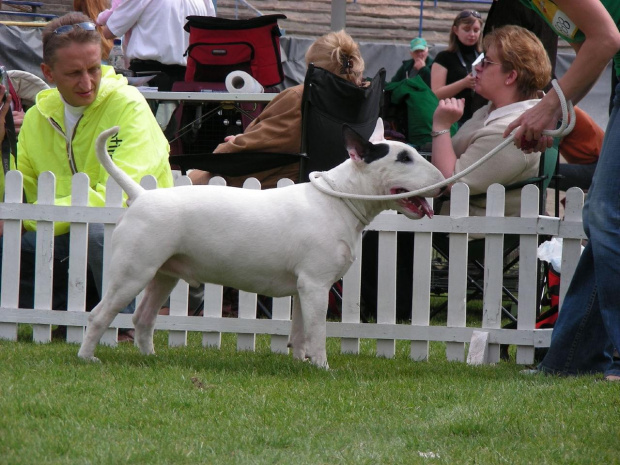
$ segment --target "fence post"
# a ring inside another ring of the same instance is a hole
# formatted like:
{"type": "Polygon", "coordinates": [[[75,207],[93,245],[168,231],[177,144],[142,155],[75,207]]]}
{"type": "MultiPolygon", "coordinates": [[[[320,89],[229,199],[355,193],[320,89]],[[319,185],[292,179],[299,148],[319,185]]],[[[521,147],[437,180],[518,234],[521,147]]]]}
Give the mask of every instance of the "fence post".
{"type": "MultiPolygon", "coordinates": [[[[413,271],[412,296],[412,317],[411,324],[418,326],[429,326],[430,322],[430,290],[432,275],[432,233],[428,232],[416,232],[414,238],[413,271]]],[[[428,360],[429,354],[429,341],[411,341],[410,348],[410,359],[417,361],[428,360]]],[[[432,206],[433,199],[427,199],[432,206]]]]}
{"type": "MultiPolygon", "coordinates": [[[[396,231],[378,231],[378,261],[377,284],[377,324],[396,324],[396,294],[397,290],[396,281],[397,237],[396,231]]],[[[377,355],[389,358],[393,358],[395,354],[395,340],[385,339],[381,339],[376,341],[376,347],[377,355]]],[[[396,214],[396,211],[389,211],[385,214],[396,214]]]]}
{"type": "MultiPolygon", "coordinates": [[[[2,267],[0,305],[6,307],[19,308],[20,259],[21,255],[21,240],[22,220],[5,219],[3,229],[2,267]]],[[[23,177],[20,171],[8,171],[5,177],[5,206],[13,206],[10,204],[22,204],[23,192],[23,177]]],[[[18,327],[17,323],[0,323],[0,339],[17,340],[18,327]]]]}
{"type": "MultiPolygon", "coordinates": [[[[88,247],[88,231],[89,225],[86,223],[72,223],[70,227],[69,266],[68,291],[67,310],[74,312],[86,312],[87,278],[88,269],[87,265],[88,247]]],[[[88,206],[88,200],[89,178],[85,173],[76,173],[72,178],[72,206],[88,206]]],[[[81,343],[83,339],[84,327],[67,326],[67,342],[76,343],[81,343]]]]}
{"type": "MultiPolygon", "coordinates": [[[[105,295],[108,284],[108,271],[111,261],[111,255],[112,251],[110,246],[115,225],[113,224],[104,224],[104,252],[102,276],[102,296],[105,295]]],[[[119,185],[115,182],[113,178],[109,177],[106,184],[106,196],[105,205],[108,207],[121,207],[123,202],[123,193],[119,185]]],[[[102,336],[100,343],[105,345],[116,346],[117,342],[118,328],[108,328],[102,336]]]]}
{"type": "MultiPolygon", "coordinates": [[[[468,233],[464,233],[450,233],[449,250],[448,292],[447,325],[451,327],[466,327],[467,272],[468,242],[468,233]]],[[[457,183],[451,188],[450,217],[457,218],[469,216],[469,187],[463,183],[457,183]]],[[[465,342],[446,342],[446,356],[449,361],[465,361],[465,342]]]]}
{"type": "MultiPolygon", "coordinates": [[[[502,301],[504,234],[494,234],[488,233],[485,239],[484,266],[484,284],[482,328],[492,328],[496,329],[501,327],[501,315],[502,301]]],[[[505,191],[504,186],[497,184],[492,184],[487,191],[486,217],[504,217],[505,199],[505,191]]],[[[500,359],[500,344],[489,344],[485,363],[497,363],[500,359]]]]}
{"type": "MultiPolygon", "coordinates": [[[[36,244],[35,275],[35,284],[34,309],[52,310],[53,288],[54,250],[54,225],[53,221],[37,221],[36,244]]],[[[53,205],[55,200],[55,176],[50,172],[43,172],[38,179],[38,196],[37,201],[39,205],[53,205]]],[[[51,342],[51,325],[47,324],[33,324],[33,340],[36,342],[51,342]]]]}
{"type": "MultiPolygon", "coordinates": [[[[519,247],[519,272],[518,293],[519,291],[517,330],[530,330],[535,328],[538,300],[537,296],[538,284],[538,261],[537,257],[538,237],[537,233],[529,235],[521,235],[519,247]],[[532,289],[537,290],[532,293],[532,289]]],[[[521,218],[536,218],[539,214],[539,188],[535,185],[531,184],[523,187],[521,195],[521,218]]],[[[516,363],[531,364],[534,360],[534,347],[517,345],[516,363]]]]}
{"type": "MultiPolygon", "coordinates": [[[[360,304],[361,282],[362,246],[361,232],[357,242],[355,253],[356,259],[351,266],[343,278],[342,323],[360,323],[360,304]]],[[[355,354],[359,353],[360,347],[360,338],[344,337],[341,340],[341,352],[355,354]]]]}

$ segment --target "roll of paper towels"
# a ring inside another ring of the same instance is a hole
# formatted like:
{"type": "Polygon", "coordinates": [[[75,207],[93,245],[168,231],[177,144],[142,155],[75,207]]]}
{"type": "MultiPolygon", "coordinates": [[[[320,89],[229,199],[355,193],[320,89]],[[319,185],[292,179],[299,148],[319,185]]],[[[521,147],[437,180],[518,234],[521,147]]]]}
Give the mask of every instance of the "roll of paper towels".
{"type": "Polygon", "coordinates": [[[264,91],[262,85],[246,72],[242,71],[233,71],[226,76],[225,83],[226,88],[229,93],[263,93],[264,91]]]}

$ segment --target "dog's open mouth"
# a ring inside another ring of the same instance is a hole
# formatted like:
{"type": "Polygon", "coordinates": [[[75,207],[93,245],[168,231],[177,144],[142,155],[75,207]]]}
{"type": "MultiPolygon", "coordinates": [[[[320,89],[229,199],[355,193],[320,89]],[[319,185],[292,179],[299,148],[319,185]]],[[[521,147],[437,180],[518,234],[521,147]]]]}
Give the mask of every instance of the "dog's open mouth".
{"type": "MultiPolygon", "coordinates": [[[[397,200],[406,210],[407,210],[420,217],[421,218],[425,216],[432,218],[434,213],[430,206],[424,197],[414,196],[413,197],[409,197],[397,200]]],[[[400,194],[408,191],[406,189],[400,188],[391,188],[391,194],[400,194]]]]}

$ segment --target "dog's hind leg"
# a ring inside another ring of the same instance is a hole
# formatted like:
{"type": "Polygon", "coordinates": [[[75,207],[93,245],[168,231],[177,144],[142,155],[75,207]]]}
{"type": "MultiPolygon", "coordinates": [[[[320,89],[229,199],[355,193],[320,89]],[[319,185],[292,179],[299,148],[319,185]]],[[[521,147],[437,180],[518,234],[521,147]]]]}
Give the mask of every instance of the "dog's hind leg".
{"type": "Polygon", "coordinates": [[[121,309],[126,307],[136,295],[130,296],[128,294],[120,295],[108,290],[100,303],[93,309],[88,318],[88,323],[83,342],[78,353],[78,357],[86,360],[99,361],[94,355],[95,348],[104,332],[110,325],[121,309]]]}
{"type": "Polygon", "coordinates": [[[313,364],[327,369],[329,368],[326,353],[326,316],[329,294],[329,286],[307,283],[298,287],[301,307],[301,315],[303,319],[304,347],[305,357],[310,359],[313,364]]]}
{"type": "Polygon", "coordinates": [[[116,269],[111,267],[109,274],[111,277],[109,285],[101,301],[93,310],[89,316],[87,328],[82,344],[78,353],[78,357],[89,360],[98,361],[94,354],[95,348],[105,330],[107,329],[121,309],[125,308],[146,285],[149,281],[149,275],[148,271],[140,270],[126,270],[122,268],[116,269]]]}
{"type": "Polygon", "coordinates": [[[293,358],[304,361],[306,356],[305,351],[305,340],[303,322],[300,299],[298,295],[293,296],[292,322],[291,327],[291,332],[288,346],[293,349],[293,358]]]}
{"type": "Polygon", "coordinates": [[[178,278],[157,273],[146,288],[142,299],[133,317],[133,321],[135,329],[135,343],[143,354],[148,355],[154,354],[153,336],[156,318],[160,309],[178,282],[178,278]]]}

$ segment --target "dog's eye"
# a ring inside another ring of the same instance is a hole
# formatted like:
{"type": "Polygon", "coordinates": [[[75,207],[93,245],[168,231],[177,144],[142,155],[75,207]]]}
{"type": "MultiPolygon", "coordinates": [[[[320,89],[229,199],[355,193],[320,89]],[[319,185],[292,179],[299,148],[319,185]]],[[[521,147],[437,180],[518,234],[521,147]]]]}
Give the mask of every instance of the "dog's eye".
{"type": "Polygon", "coordinates": [[[412,158],[410,156],[407,151],[403,150],[398,154],[396,158],[398,162],[403,163],[410,163],[412,162],[412,158]]]}

